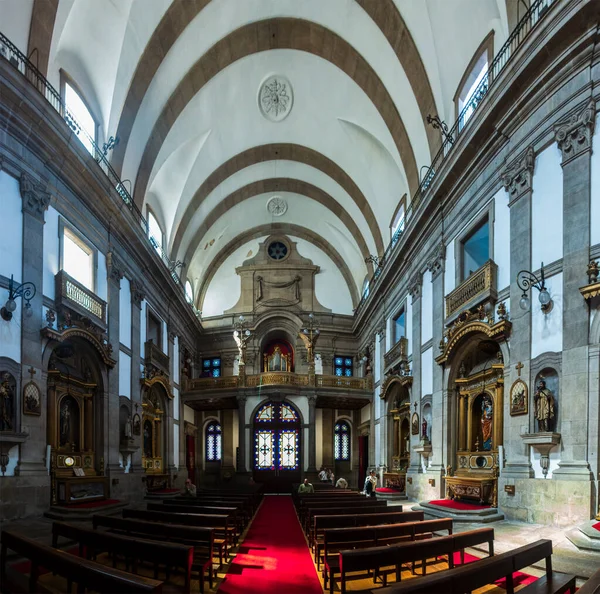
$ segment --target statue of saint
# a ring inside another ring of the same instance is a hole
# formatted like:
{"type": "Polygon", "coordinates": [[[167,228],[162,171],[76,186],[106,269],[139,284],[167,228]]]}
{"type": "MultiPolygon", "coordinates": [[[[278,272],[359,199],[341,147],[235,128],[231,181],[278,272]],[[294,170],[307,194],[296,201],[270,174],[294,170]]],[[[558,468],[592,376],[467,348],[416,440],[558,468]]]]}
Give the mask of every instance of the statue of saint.
{"type": "Polygon", "coordinates": [[[538,432],[548,432],[553,430],[555,415],[555,401],[551,391],[547,389],[545,380],[541,377],[538,381],[537,389],[534,396],[535,412],[535,416],[538,422],[538,432]]]}
{"type": "Polygon", "coordinates": [[[144,434],[143,439],[144,451],[144,455],[146,458],[150,458],[153,456],[152,445],[152,427],[150,422],[146,421],[144,424],[144,434]]]}
{"type": "Polygon", "coordinates": [[[69,403],[68,401],[64,401],[61,407],[60,416],[60,446],[67,445],[70,441],[70,419],[71,413],[69,403]]]}
{"type": "Polygon", "coordinates": [[[13,390],[8,380],[10,376],[6,373],[0,386],[0,431],[11,431],[14,429],[13,422],[14,398],[13,390]]]}
{"type": "Polygon", "coordinates": [[[427,429],[428,423],[427,425],[427,421],[424,417],[422,423],[422,433],[421,438],[426,441],[428,440],[427,429]]]}
{"type": "Polygon", "coordinates": [[[128,415],[127,419],[124,426],[124,435],[126,439],[132,439],[133,435],[132,424],[132,420],[130,415],[128,415]]]}
{"type": "Polygon", "coordinates": [[[482,448],[484,451],[492,449],[492,435],[493,413],[493,404],[491,399],[486,393],[482,400],[482,406],[481,423],[483,442],[482,448]]]}

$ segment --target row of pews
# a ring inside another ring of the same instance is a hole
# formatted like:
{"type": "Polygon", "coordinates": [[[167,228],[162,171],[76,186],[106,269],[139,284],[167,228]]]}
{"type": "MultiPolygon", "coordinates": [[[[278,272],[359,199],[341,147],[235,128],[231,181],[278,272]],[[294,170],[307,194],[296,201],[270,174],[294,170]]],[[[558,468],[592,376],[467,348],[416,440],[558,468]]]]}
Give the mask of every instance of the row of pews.
{"type": "Polygon", "coordinates": [[[52,528],[52,546],[45,545],[8,530],[2,531],[0,554],[2,592],[46,592],[54,590],[47,588],[40,576],[52,573],[52,585],[58,579],[62,580],[59,591],[72,591],[73,584],[77,584],[77,592],[88,591],[112,593],[132,592],[190,592],[192,579],[198,579],[200,592],[204,592],[206,579],[212,589],[217,569],[228,559],[241,534],[251,520],[262,499],[262,490],[256,486],[242,490],[201,490],[196,497],[178,497],[159,503],[148,503],[145,509],[126,508],[117,516],[94,515],[91,527],[62,522],[54,522],[52,528]],[[8,550],[28,561],[28,571],[24,573],[8,563],[8,550]],[[66,541],[77,545],[77,554],[68,553],[56,548],[66,541]]]}
{"type": "MultiPolygon", "coordinates": [[[[575,577],[552,570],[552,543],[548,540],[540,540],[507,553],[494,555],[494,529],[487,527],[454,534],[452,518],[425,520],[422,512],[404,511],[400,505],[387,506],[387,502],[365,497],[355,492],[323,489],[315,493],[294,495],[296,510],[319,571],[321,570],[325,588],[332,594],[338,581],[340,591],[344,594],[350,580],[370,578],[384,587],[370,591],[380,594],[436,594],[442,592],[449,594],[463,594],[492,584],[498,580],[505,580],[506,593],[513,594],[516,586],[513,579],[514,573],[535,564],[545,564],[546,574],[520,590],[518,594],[559,594],[575,592],[575,577]],[[464,565],[465,548],[484,547],[488,554],[486,558],[464,565]],[[447,564],[447,569],[427,574],[428,565],[447,564]],[[409,569],[412,575],[409,579],[402,580],[402,569],[409,569]],[[459,555],[462,564],[455,566],[455,554],[459,555]],[[393,579],[395,584],[387,585],[393,579]]],[[[600,571],[597,578],[593,577],[578,592],[586,594],[600,594],[600,571]]]]}

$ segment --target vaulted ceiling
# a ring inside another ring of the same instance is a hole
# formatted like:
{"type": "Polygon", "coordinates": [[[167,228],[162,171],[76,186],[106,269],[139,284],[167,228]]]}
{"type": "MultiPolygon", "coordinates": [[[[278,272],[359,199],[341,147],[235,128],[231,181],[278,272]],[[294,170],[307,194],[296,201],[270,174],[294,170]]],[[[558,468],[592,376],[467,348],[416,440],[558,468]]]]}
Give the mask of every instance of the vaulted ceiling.
{"type": "Polygon", "coordinates": [[[390,239],[390,225],[401,198],[416,191],[421,167],[428,166],[439,145],[439,135],[425,121],[430,112],[450,123],[455,119],[454,94],[475,52],[493,29],[496,51],[508,36],[507,6],[518,0],[2,0],[1,30],[27,54],[35,47],[50,80],[58,89],[62,70],[76,82],[99,124],[99,144],[114,135],[121,140],[112,153],[112,163],[123,179],[131,180],[135,201],[143,210],[152,209],[163,228],[171,260],[185,260],[184,274],[193,284],[197,305],[206,315],[218,315],[237,301],[235,270],[274,228],[298,241],[298,249],[322,268],[316,294],[324,305],[340,313],[352,313],[368,271],[365,256],[382,253],[390,239]],[[275,195],[288,203],[284,214],[268,212],[267,203],[275,195]],[[274,81],[286,85],[276,104],[268,104],[274,81]]]}

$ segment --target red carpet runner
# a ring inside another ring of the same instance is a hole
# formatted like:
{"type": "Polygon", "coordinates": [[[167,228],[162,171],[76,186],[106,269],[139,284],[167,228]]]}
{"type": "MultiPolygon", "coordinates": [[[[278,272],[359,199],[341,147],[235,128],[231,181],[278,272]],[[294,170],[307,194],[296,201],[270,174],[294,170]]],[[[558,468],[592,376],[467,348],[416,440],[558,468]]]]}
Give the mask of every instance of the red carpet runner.
{"type": "Polygon", "coordinates": [[[238,552],[230,567],[228,572],[218,591],[221,594],[322,594],[323,590],[321,586],[305,539],[296,515],[290,496],[272,496],[266,495],[238,552]]]}

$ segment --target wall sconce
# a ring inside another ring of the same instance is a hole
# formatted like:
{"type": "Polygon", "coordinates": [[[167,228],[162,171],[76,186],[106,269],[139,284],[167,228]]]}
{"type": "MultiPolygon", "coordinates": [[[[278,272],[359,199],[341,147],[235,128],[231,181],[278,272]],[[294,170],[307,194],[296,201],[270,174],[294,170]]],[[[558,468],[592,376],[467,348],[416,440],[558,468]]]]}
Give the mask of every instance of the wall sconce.
{"type": "Polygon", "coordinates": [[[412,477],[407,477],[407,483],[412,485],[413,480],[412,477]]]}
{"type": "Polygon", "coordinates": [[[509,495],[515,495],[515,485],[505,485],[504,487],[504,491],[509,495]]]}
{"type": "Polygon", "coordinates": [[[435,479],[431,478],[433,479],[429,479],[428,482],[431,487],[435,487],[435,479]]]}
{"type": "Polygon", "coordinates": [[[30,282],[25,282],[15,289],[14,284],[13,275],[11,275],[8,288],[9,292],[8,298],[4,306],[0,310],[0,315],[4,321],[12,321],[13,313],[16,309],[16,298],[20,297],[25,301],[24,314],[27,318],[31,317],[33,313],[30,302],[36,294],[36,288],[34,284],[30,282]]]}
{"type": "Polygon", "coordinates": [[[531,287],[535,287],[539,292],[539,299],[542,312],[546,314],[551,311],[553,302],[551,297],[545,285],[545,279],[543,265],[543,261],[541,265],[540,280],[530,271],[522,270],[517,274],[517,285],[523,292],[519,305],[522,310],[528,311],[530,307],[530,299],[527,293],[531,287]]]}

